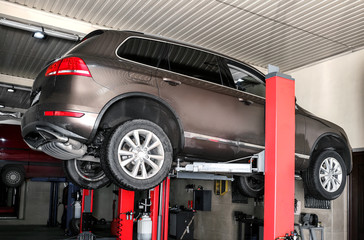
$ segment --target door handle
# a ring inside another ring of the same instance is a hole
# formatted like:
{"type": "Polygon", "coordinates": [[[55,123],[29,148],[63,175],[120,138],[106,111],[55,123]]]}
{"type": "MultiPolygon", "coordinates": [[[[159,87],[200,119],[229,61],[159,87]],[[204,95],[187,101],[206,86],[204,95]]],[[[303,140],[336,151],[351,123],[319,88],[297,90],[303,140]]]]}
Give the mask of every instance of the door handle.
{"type": "Polygon", "coordinates": [[[250,105],[254,103],[253,101],[241,98],[238,98],[239,101],[242,102],[247,105],[250,105]]]}
{"type": "Polygon", "coordinates": [[[181,82],[177,80],[175,80],[168,78],[163,78],[162,80],[172,86],[182,85],[181,84],[181,82]]]}

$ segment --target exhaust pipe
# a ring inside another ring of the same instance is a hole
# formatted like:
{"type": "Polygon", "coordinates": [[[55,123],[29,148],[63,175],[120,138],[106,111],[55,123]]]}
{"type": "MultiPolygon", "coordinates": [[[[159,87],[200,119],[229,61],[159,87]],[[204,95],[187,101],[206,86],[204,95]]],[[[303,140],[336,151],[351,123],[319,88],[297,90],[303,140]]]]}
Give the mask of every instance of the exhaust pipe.
{"type": "Polygon", "coordinates": [[[48,129],[37,127],[37,130],[42,137],[47,140],[47,143],[41,145],[38,149],[51,156],[60,159],[65,160],[69,160],[77,158],[80,158],[85,155],[87,151],[87,147],[86,145],[75,140],[61,135],[55,132],[48,129]]]}

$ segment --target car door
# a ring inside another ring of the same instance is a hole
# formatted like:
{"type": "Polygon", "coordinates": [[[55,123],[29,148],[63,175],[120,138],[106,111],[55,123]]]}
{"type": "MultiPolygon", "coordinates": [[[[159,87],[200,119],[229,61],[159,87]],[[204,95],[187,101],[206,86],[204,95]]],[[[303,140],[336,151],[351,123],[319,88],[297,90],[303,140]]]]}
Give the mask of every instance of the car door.
{"type": "Polygon", "coordinates": [[[42,152],[30,150],[29,153],[29,159],[27,172],[27,176],[30,177],[65,177],[62,165],[62,160],[56,159],[42,152]]]}
{"type": "MultiPolygon", "coordinates": [[[[236,131],[239,135],[235,137],[239,143],[239,157],[245,156],[247,152],[258,151],[264,150],[265,142],[265,84],[263,81],[263,77],[253,69],[246,65],[226,59],[223,59],[223,64],[225,63],[234,85],[238,92],[239,101],[249,106],[249,109],[236,106],[238,110],[235,116],[238,118],[245,118],[247,124],[236,131]]],[[[304,161],[308,158],[304,154],[305,119],[300,112],[298,107],[296,105],[295,116],[295,141],[296,163],[296,169],[300,169],[304,161]]]]}
{"type": "Polygon", "coordinates": [[[235,132],[239,125],[245,125],[245,118],[240,119],[235,117],[237,109],[236,102],[240,103],[239,107],[244,108],[249,108],[251,107],[239,102],[238,93],[234,89],[224,86],[224,79],[220,71],[219,58],[213,54],[187,47],[175,44],[170,44],[169,49],[157,72],[156,76],[160,93],[160,97],[166,101],[177,113],[182,123],[184,132],[185,142],[185,146],[183,153],[188,156],[206,159],[219,160],[231,160],[235,158],[238,152],[238,145],[236,139],[237,134],[235,132]]]}
{"type": "Polygon", "coordinates": [[[238,144],[239,147],[237,157],[242,157],[256,153],[264,150],[265,142],[265,85],[258,73],[248,66],[232,60],[221,58],[222,67],[227,73],[228,81],[230,81],[229,87],[231,87],[227,93],[230,97],[230,104],[234,107],[234,112],[231,116],[231,121],[234,121],[236,124],[232,126],[234,134],[233,137],[238,144]]]}

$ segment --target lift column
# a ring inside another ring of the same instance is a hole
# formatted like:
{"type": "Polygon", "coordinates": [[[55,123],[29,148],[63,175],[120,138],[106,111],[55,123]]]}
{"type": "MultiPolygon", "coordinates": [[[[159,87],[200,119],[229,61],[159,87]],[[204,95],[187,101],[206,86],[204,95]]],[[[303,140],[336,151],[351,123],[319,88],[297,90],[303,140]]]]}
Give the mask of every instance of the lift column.
{"type": "Polygon", "coordinates": [[[287,233],[290,234],[294,229],[294,182],[295,160],[295,84],[294,79],[289,76],[279,72],[279,68],[272,66],[268,66],[269,73],[266,77],[266,129],[265,144],[266,148],[265,157],[265,188],[264,211],[264,240],[273,240],[279,237],[284,237],[287,233]]]}
{"type": "Polygon", "coordinates": [[[94,194],[93,190],[86,189],[82,189],[81,215],[80,224],[80,233],[87,232],[91,232],[92,221],[93,203],[93,194],[94,194]]]}
{"type": "Polygon", "coordinates": [[[154,189],[150,191],[151,201],[151,214],[150,216],[152,220],[152,240],[168,240],[168,227],[169,207],[169,203],[170,181],[170,177],[167,177],[160,185],[155,187],[154,189]]]}

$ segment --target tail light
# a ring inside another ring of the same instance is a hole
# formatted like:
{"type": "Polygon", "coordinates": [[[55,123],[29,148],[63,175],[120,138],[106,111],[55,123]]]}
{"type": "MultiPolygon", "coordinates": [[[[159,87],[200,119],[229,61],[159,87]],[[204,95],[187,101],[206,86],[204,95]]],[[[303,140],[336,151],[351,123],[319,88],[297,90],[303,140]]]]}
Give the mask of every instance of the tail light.
{"type": "Polygon", "coordinates": [[[81,58],[75,57],[68,57],[70,58],[65,58],[51,64],[46,71],[45,76],[49,76],[68,75],[79,75],[84,76],[91,77],[90,71],[85,63],[81,58]]]}
{"type": "Polygon", "coordinates": [[[79,118],[85,115],[86,114],[78,112],[62,111],[45,111],[44,114],[44,116],[57,116],[72,117],[79,118]]]}

